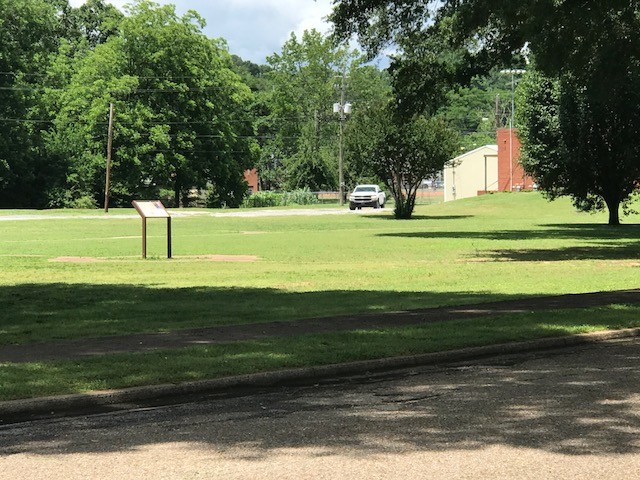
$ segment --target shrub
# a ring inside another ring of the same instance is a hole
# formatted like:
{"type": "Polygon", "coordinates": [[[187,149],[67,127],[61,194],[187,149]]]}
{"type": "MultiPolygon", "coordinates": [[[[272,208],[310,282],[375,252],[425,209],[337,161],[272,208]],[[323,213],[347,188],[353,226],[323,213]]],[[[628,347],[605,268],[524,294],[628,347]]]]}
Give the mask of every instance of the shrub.
{"type": "Polygon", "coordinates": [[[82,195],[76,198],[72,191],[61,188],[55,188],[48,192],[48,197],[47,208],[62,208],[85,209],[92,209],[97,208],[98,203],[94,198],[89,195],[82,195]]]}
{"type": "Polygon", "coordinates": [[[310,205],[319,203],[319,201],[316,194],[312,192],[308,189],[300,189],[290,192],[286,192],[283,194],[282,201],[281,205],[310,205]]]}
{"type": "Polygon", "coordinates": [[[76,199],[72,202],[71,207],[75,209],[92,209],[97,208],[97,202],[92,197],[88,195],[84,195],[76,199]]]}
{"type": "Polygon", "coordinates": [[[246,208],[269,207],[293,205],[306,205],[319,204],[320,202],[315,194],[308,189],[300,189],[294,191],[281,193],[269,191],[263,191],[257,192],[245,198],[242,206],[246,208]]]}
{"type": "Polygon", "coordinates": [[[280,205],[282,200],[283,194],[269,191],[260,191],[253,194],[245,198],[242,206],[246,208],[269,207],[274,207],[280,205]]]}

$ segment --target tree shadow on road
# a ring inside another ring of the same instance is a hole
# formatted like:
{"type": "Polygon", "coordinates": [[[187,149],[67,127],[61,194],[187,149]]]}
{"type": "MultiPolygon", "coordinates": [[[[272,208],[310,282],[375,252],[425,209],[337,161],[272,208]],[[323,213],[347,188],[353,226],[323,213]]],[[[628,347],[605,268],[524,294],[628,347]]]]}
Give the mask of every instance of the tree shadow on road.
{"type": "Polygon", "coordinates": [[[474,450],[499,445],[576,456],[584,455],[639,454],[640,448],[637,438],[640,431],[640,379],[638,342],[626,341],[551,351],[546,353],[499,357],[463,364],[391,372],[306,387],[281,387],[237,397],[213,397],[181,405],[72,420],[47,422],[17,427],[22,435],[7,436],[9,431],[0,430],[1,454],[27,453],[46,455],[117,452],[134,450],[147,445],[181,442],[193,443],[193,447],[244,460],[262,460],[283,449],[303,455],[312,455],[303,449],[328,455],[357,456],[379,454],[398,454],[420,451],[474,450]]]}

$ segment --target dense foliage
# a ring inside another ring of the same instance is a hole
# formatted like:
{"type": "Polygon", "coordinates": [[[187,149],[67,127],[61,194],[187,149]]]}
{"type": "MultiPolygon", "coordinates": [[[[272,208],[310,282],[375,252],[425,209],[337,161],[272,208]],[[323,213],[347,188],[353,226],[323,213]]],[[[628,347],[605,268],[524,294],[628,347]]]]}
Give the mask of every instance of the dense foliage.
{"type": "Polygon", "coordinates": [[[54,5],[44,0],[0,0],[0,205],[7,207],[14,206],[45,206],[46,201],[42,192],[46,187],[50,178],[58,176],[60,172],[57,166],[50,163],[43,154],[43,146],[40,137],[36,133],[40,125],[30,112],[39,104],[38,90],[42,72],[50,55],[56,48],[59,26],[54,5]]]}
{"type": "MultiPolygon", "coordinates": [[[[148,0],[137,0],[121,11],[104,0],[87,0],[80,8],[72,8],[66,0],[0,0],[0,207],[97,207],[105,201],[107,144],[110,104],[114,106],[109,206],[128,206],[133,198],[162,198],[171,206],[206,202],[210,206],[241,206],[247,192],[242,173],[248,168],[258,167],[262,190],[339,190],[339,155],[342,145],[344,186],[383,181],[376,166],[378,131],[369,128],[370,121],[392,102],[406,124],[417,104],[397,89],[400,69],[383,70],[369,63],[360,52],[343,47],[314,30],[289,38],[280,50],[269,57],[267,65],[257,65],[230,54],[223,39],[210,39],[203,34],[204,20],[193,10],[179,17],[172,5],[162,6],[148,0]],[[351,113],[342,116],[332,111],[335,103],[352,104],[351,113]]],[[[506,79],[497,75],[489,81],[478,77],[472,87],[453,91],[443,82],[437,96],[423,97],[434,107],[432,112],[464,134],[463,146],[468,149],[493,141],[495,95],[508,98],[506,79]]]]}
{"type": "Polygon", "coordinates": [[[630,107],[636,111],[636,115],[624,115],[629,97],[639,100],[637,92],[614,98],[604,104],[593,101],[589,91],[583,88],[574,78],[564,77],[560,80],[547,77],[537,72],[531,72],[524,80],[520,92],[522,99],[518,113],[521,127],[519,133],[523,143],[523,155],[521,161],[526,170],[538,180],[540,189],[552,198],[562,195],[570,195],[578,209],[588,211],[607,207],[609,214],[609,224],[619,224],[619,205],[628,203],[637,186],[637,181],[640,176],[640,149],[637,145],[637,135],[640,130],[640,117],[635,106],[630,107]]]}
{"type": "Polygon", "coordinates": [[[232,71],[230,57],[219,41],[209,39],[201,32],[204,22],[194,11],[178,18],[172,5],[160,7],[148,2],[140,2],[131,8],[119,24],[117,34],[91,49],[80,49],[71,57],[66,42],[50,67],[50,78],[60,85],[45,96],[47,107],[52,114],[54,127],[47,136],[49,152],[67,165],[67,180],[60,190],[53,193],[49,203],[63,205],[99,201],[95,194],[104,189],[104,160],[107,130],[105,125],[110,103],[114,103],[116,114],[113,142],[112,193],[113,203],[128,205],[133,198],[159,197],[162,189],[169,190],[175,204],[184,204],[190,189],[212,186],[210,203],[240,205],[244,194],[243,171],[251,165],[252,145],[252,126],[245,112],[252,93],[232,71]],[[59,72],[70,65],[68,78],[62,78],[59,72]]]}
{"type": "Polygon", "coordinates": [[[413,213],[417,191],[423,180],[434,176],[444,168],[445,163],[453,157],[459,144],[457,135],[440,119],[420,116],[407,120],[387,120],[380,143],[376,144],[375,169],[379,176],[383,179],[393,195],[395,202],[394,215],[400,219],[409,219],[413,213]]]}
{"type": "Polygon", "coordinates": [[[105,164],[108,119],[110,103],[115,107],[111,193],[111,205],[129,205],[133,198],[167,198],[175,205],[184,204],[193,189],[208,189],[210,205],[240,205],[246,190],[242,172],[253,165],[258,152],[249,111],[253,93],[233,70],[234,65],[223,41],[206,37],[202,32],[204,20],[193,10],[178,18],[172,5],[161,6],[146,0],[141,0],[126,9],[126,15],[101,0],[91,0],[78,9],[70,8],[66,1],[22,0],[9,2],[4,0],[0,4],[0,32],[3,38],[0,55],[0,122],[8,127],[0,130],[0,205],[27,207],[90,207],[102,203],[105,187],[105,164]]]}
{"type": "MultiPolygon", "coordinates": [[[[571,195],[578,206],[591,210],[606,204],[610,212],[610,224],[618,224],[618,208],[637,187],[639,180],[637,133],[640,129],[640,105],[637,88],[640,69],[640,0],[587,0],[583,2],[548,0],[517,2],[510,0],[456,0],[407,2],[403,0],[337,0],[332,17],[339,38],[346,38],[355,33],[373,53],[389,42],[394,42],[401,53],[393,66],[395,82],[405,109],[428,110],[441,99],[448,86],[463,83],[497,66],[519,67],[517,56],[534,58],[537,69],[562,85],[556,106],[559,118],[548,126],[556,129],[555,135],[562,140],[562,149],[548,155],[555,164],[543,166],[544,157],[531,158],[535,148],[528,146],[530,170],[549,193],[571,195]],[[557,165],[573,165],[560,175],[557,165]],[[579,173],[580,179],[564,178],[579,173]]],[[[536,140],[535,135],[525,134],[525,142],[536,140]]]]}
{"type": "MultiPolygon", "coordinates": [[[[279,53],[272,55],[268,60],[272,70],[268,73],[271,89],[267,95],[267,103],[270,107],[270,114],[265,123],[266,131],[270,133],[270,139],[265,144],[260,165],[274,186],[292,189],[307,187],[313,190],[336,190],[338,186],[339,128],[340,115],[333,112],[333,104],[343,101],[353,105],[353,116],[345,118],[345,137],[350,137],[350,131],[360,118],[359,112],[363,112],[375,105],[387,100],[389,93],[389,82],[385,75],[373,67],[362,64],[365,60],[358,52],[335,46],[331,39],[314,30],[303,33],[301,40],[292,34],[279,53]]],[[[359,171],[351,155],[347,155],[348,159],[345,166],[347,184],[356,183],[365,172],[359,171]]]]}

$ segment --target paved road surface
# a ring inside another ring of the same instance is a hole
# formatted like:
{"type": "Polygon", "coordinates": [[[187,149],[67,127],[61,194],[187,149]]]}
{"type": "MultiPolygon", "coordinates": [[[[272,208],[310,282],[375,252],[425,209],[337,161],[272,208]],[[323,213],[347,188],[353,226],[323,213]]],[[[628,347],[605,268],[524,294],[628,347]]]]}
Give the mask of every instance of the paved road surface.
{"type": "Polygon", "coordinates": [[[640,338],[541,353],[496,358],[464,364],[389,373],[303,388],[283,388],[240,397],[202,399],[193,403],[74,418],[41,421],[0,427],[0,479],[279,479],[632,479],[640,477],[640,338]]]}

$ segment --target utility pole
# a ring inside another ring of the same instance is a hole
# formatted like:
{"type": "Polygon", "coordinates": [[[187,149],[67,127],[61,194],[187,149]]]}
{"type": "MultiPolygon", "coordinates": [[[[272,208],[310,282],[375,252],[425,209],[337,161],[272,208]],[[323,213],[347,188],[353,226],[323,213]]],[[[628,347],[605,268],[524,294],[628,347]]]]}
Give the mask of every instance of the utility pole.
{"type": "Polygon", "coordinates": [[[344,126],[345,114],[344,109],[345,101],[346,79],[346,66],[345,66],[342,73],[341,90],[341,94],[340,103],[342,107],[340,113],[340,130],[339,153],[339,204],[344,205],[344,191],[345,187],[344,183],[343,160],[343,140],[344,126]]]}
{"type": "Polygon", "coordinates": [[[110,182],[111,157],[112,147],[113,128],[114,110],[114,104],[110,102],[107,145],[106,175],[105,182],[105,199],[104,203],[105,213],[108,213],[110,182]]]}
{"type": "Polygon", "coordinates": [[[514,78],[514,71],[512,68],[511,73],[511,114],[510,118],[509,139],[509,148],[510,170],[510,192],[514,191],[513,190],[513,139],[514,117],[514,111],[515,107],[514,100],[514,88],[515,83],[514,78]]]}
{"type": "Polygon", "coordinates": [[[509,121],[509,149],[510,171],[510,187],[509,191],[513,191],[513,137],[514,119],[515,103],[514,99],[515,83],[515,79],[514,75],[517,74],[521,75],[527,72],[523,69],[509,69],[505,70],[501,70],[500,73],[505,74],[511,74],[511,113],[509,121]]]}
{"type": "Polygon", "coordinates": [[[338,164],[339,174],[339,201],[340,205],[344,205],[344,197],[345,187],[343,167],[343,158],[344,154],[343,150],[344,122],[346,118],[346,115],[351,113],[351,103],[345,103],[346,87],[346,65],[344,65],[342,73],[340,103],[335,103],[333,106],[334,113],[339,113],[339,160],[338,164]]]}

